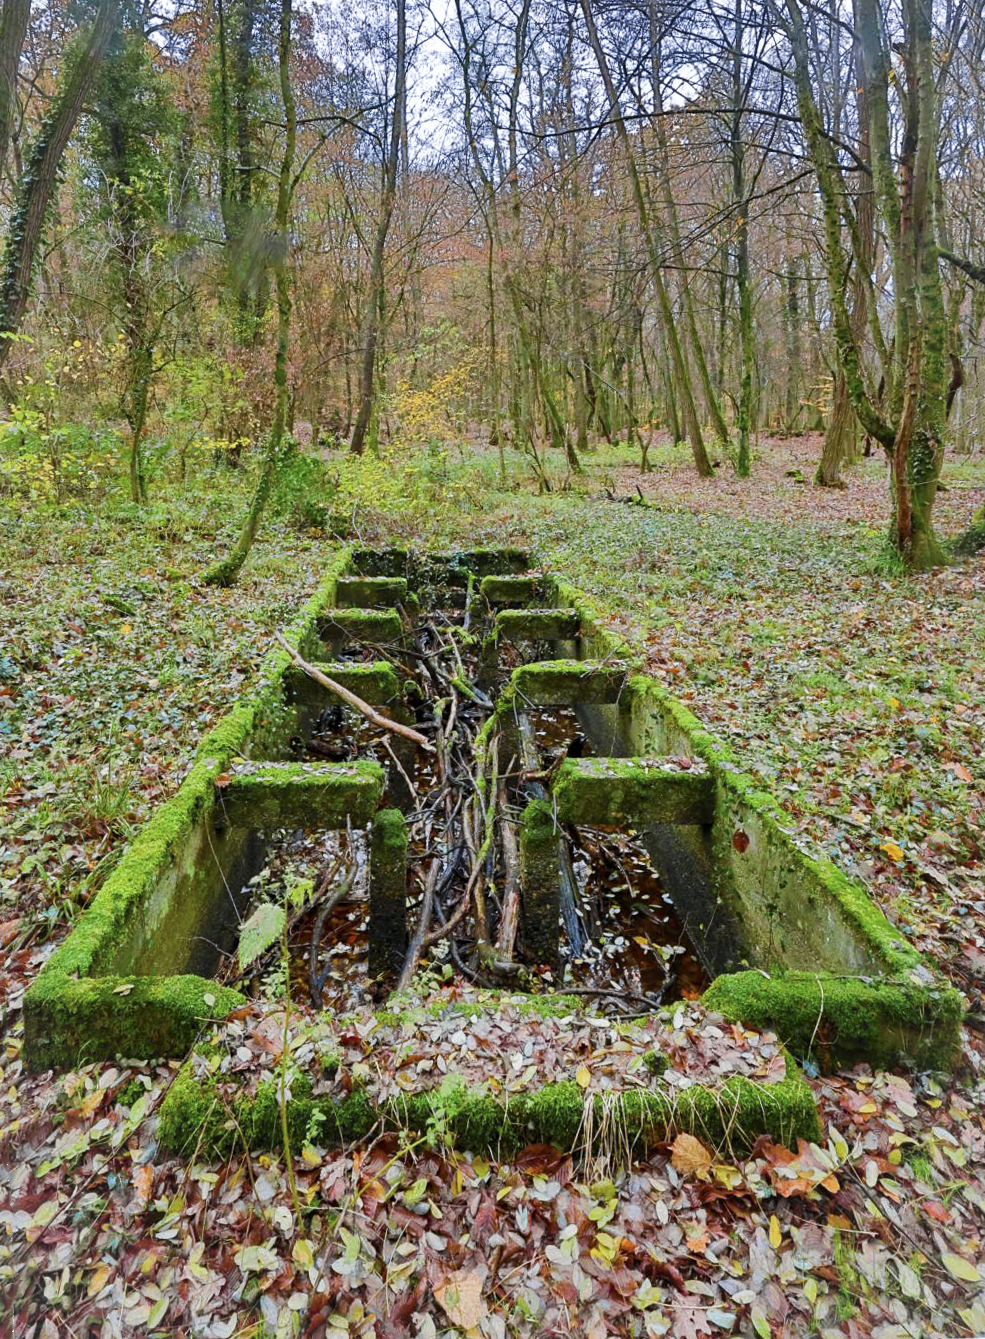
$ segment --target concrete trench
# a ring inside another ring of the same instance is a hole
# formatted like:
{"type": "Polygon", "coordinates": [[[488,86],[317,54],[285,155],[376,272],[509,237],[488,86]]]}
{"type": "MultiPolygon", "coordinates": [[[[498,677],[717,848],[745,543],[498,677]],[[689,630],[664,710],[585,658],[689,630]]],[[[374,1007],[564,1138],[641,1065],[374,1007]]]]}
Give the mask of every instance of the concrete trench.
{"type": "MultiPolygon", "coordinates": [[[[587,669],[579,659],[581,622],[575,609],[544,605],[553,593],[550,579],[484,570],[497,565],[491,557],[476,566],[374,553],[356,559],[357,572],[339,584],[339,605],[319,618],[320,670],[393,718],[437,737],[435,699],[444,692],[438,714],[456,713],[457,770],[450,787],[463,795],[474,792],[475,740],[484,736],[486,783],[493,740],[506,784],[484,868],[491,944],[502,940],[502,892],[518,876],[522,899],[516,937],[505,961],[479,963],[475,915],[467,915],[456,931],[431,946],[421,964],[436,973],[460,972],[484,987],[577,990],[614,1013],[647,1012],[683,993],[694,999],[707,984],[707,973],[680,916],[634,830],[602,773],[607,800],[597,794],[603,762],[594,755],[584,704],[618,698],[626,673],[622,666],[587,669]],[[575,754],[563,775],[562,802],[577,806],[577,826],[556,812],[549,786],[575,754]],[[511,705],[497,709],[507,688],[511,705]]],[[[375,726],[294,665],[285,680],[298,727],[288,743],[292,760],[336,773],[353,762],[380,764],[386,781],[368,842],[321,824],[326,816],[277,799],[277,773],[234,770],[220,805],[231,826],[250,827],[264,816],[271,838],[262,848],[262,862],[275,871],[251,896],[283,898],[293,865],[317,881],[317,870],[345,866],[347,849],[358,867],[350,896],[322,920],[315,905],[294,919],[290,931],[291,978],[301,996],[337,1012],[383,999],[399,977],[421,907],[422,867],[437,843],[443,850],[442,894],[431,931],[453,916],[467,884],[461,828],[434,833],[435,760],[412,743],[375,726]]],[[[705,819],[709,803],[698,769],[674,817],[705,819]]],[[[664,818],[677,800],[656,794],[666,774],[662,768],[639,777],[664,818]]],[[[218,963],[221,980],[236,968],[231,954],[218,963]]],[[[331,820],[365,818],[337,810],[331,820]]],[[[250,909],[240,894],[236,908],[242,917],[250,909]]],[[[250,975],[261,982],[263,962],[250,975]]]]}
{"type": "MultiPolygon", "coordinates": [[[[944,1069],[957,1056],[961,1001],[852,882],[830,862],[801,852],[773,798],[760,792],[736,759],[665,689],[639,672],[630,650],[605,630],[603,615],[561,580],[530,571],[527,555],[511,549],[422,556],[395,549],[341,552],[287,634],[288,645],[375,708],[435,739],[454,697],[461,736],[487,776],[494,744],[510,783],[505,805],[513,830],[522,910],[513,953],[479,954],[471,912],[447,938],[456,951],[437,963],[478,977],[480,984],[549,990],[577,979],[577,936],[591,931],[581,876],[574,918],[559,850],[573,830],[587,834],[568,862],[607,870],[629,863],[652,903],[667,897],[673,904],[662,989],[611,972],[614,960],[632,965],[634,936],[608,927],[610,943],[622,938],[608,964],[589,963],[584,980],[597,999],[634,995],[638,1012],[674,996],[677,975],[691,994],[713,977],[704,1001],[728,1019],[777,1031],[793,1052],[820,1066],[857,1062],[944,1069]],[[431,691],[423,691],[420,629],[431,623],[452,659],[430,671],[431,691]],[[694,957],[668,953],[679,941],[693,945],[694,957]]],[[[342,845],[338,834],[363,832],[360,865],[364,902],[346,922],[322,927],[326,949],[339,931],[361,942],[369,998],[399,976],[415,929],[421,861],[436,830],[425,821],[432,766],[417,745],[392,735],[387,747],[280,650],[272,652],[255,691],[206,738],[182,790],[155,813],[68,939],[48,962],[25,997],[25,1055],[33,1069],[113,1056],[183,1054],[208,1018],[221,1018],[244,999],[214,975],[255,895],[254,880],[293,833],[342,845]]],[[[498,937],[496,902],[507,871],[497,839],[483,875],[490,940],[498,937]]],[[[441,892],[432,932],[455,908],[452,881],[441,892]]]]}

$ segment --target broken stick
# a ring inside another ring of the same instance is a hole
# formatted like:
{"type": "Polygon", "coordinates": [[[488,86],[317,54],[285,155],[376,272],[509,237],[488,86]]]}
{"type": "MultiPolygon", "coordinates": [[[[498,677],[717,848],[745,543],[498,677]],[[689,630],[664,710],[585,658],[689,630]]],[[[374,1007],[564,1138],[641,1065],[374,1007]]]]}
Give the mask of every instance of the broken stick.
{"type": "Polygon", "coordinates": [[[279,632],[274,635],[280,644],[289,654],[294,663],[316,682],[338,696],[348,705],[358,711],[377,727],[410,739],[427,752],[432,753],[436,751],[433,745],[421,734],[412,728],[382,715],[367,703],[342,685],[325,675],[314,666],[304,660],[279,632]]]}

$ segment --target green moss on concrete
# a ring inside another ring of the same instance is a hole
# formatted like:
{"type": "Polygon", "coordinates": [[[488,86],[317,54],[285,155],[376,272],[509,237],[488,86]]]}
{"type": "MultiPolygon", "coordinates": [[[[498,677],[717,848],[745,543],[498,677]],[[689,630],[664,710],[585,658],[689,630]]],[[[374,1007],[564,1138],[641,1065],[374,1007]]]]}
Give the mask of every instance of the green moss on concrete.
{"type": "Polygon", "coordinates": [[[612,825],[673,824],[709,824],[713,818],[715,782],[708,773],[691,770],[672,770],[658,760],[607,758],[566,759],[556,774],[552,789],[559,821],[580,824],[612,825]]]}
{"type": "MultiPolygon", "coordinates": [[[[54,954],[25,995],[25,1061],[31,1069],[76,1065],[81,1057],[97,1060],[124,1053],[139,1059],[182,1053],[192,1043],[205,1016],[221,1017],[242,1002],[241,995],[194,976],[124,979],[113,971],[155,890],[179,857],[197,825],[209,822],[216,800],[215,780],[236,755],[247,753],[282,706],[280,679],[292,658],[279,648],[264,660],[253,696],[225,716],[201,741],[193,767],[176,795],[158,808],[137,835],[117,867],[63,945],[54,954]],[[204,1003],[206,993],[215,1003],[204,1003]]],[[[349,550],[338,551],[328,562],[325,577],[284,634],[290,646],[302,647],[322,609],[334,599],[338,575],[348,563],[349,550]]]]}
{"type": "Polygon", "coordinates": [[[334,610],[319,617],[317,621],[317,631],[322,640],[330,644],[346,640],[378,644],[394,643],[399,641],[403,631],[399,614],[393,609],[371,609],[350,608],[334,610]]]}
{"type": "MultiPolygon", "coordinates": [[[[198,1076],[191,1065],[185,1065],[172,1084],[162,1104],[158,1129],[158,1144],[162,1152],[222,1160],[237,1151],[269,1151],[283,1148],[283,1137],[278,1080],[262,1081],[254,1094],[238,1093],[228,1100],[216,1078],[198,1076]]],[[[345,1146],[366,1138],[380,1119],[360,1088],[336,1102],[327,1097],[315,1097],[309,1077],[296,1073],[289,1080],[285,1107],[291,1152],[298,1153],[309,1138],[330,1146],[345,1146]]]]}
{"type": "MultiPolygon", "coordinates": [[[[719,1148],[747,1151],[762,1134],[795,1147],[797,1139],[820,1140],[822,1126],[809,1088],[791,1062],[786,1080],[767,1086],[739,1076],[714,1089],[698,1084],[683,1090],[636,1089],[587,1096],[573,1078],[503,1099],[452,1074],[431,1090],[394,1097],[377,1110],[361,1089],[337,1103],[326,1097],[314,1097],[303,1078],[292,1078],[286,1110],[291,1147],[296,1151],[313,1132],[317,1143],[330,1146],[358,1142],[380,1127],[409,1131],[442,1146],[506,1157],[528,1143],[546,1143],[566,1152],[639,1153],[682,1132],[692,1133],[719,1148]]],[[[162,1151],[223,1158],[238,1149],[280,1149],[283,1138],[277,1087],[272,1080],[260,1085],[255,1094],[224,1098],[214,1079],[198,1079],[187,1066],[172,1086],[162,1108],[158,1137],[162,1151]]]]}
{"type": "Polygon", "coordinates": [[[119,978],[110,976],[80,980],[58,972],[44,971],[27,993],[24,1000],[25,1056],[29,1069],[74,1068],[80,1064],[119,1057],[144,1060],[184,1053],[192,1046],[206,1021],[223,1018],[246,1001],[240,993],[197,976],[119,978]]]}
{"type": "Polygon", "coordinates": [[[567,609],[504,609],[497,614],[494,629],[495,636],[506,641],[563,641],[577,639],[580,629],[580,619],[576,611],[567,609]]]}
{"type": "Polygon", "coordinates": [[[387,608],[406,601],[408,594],[408,583],[406,578],[381,576],[371,577],[346,576],[338,579],[336,587],[336,604],[340,607],[371,608],[387,608]]]}
{"type": "Polygon", "coordinates": [[[595,1098],[594,1123],[602,1138],[635,1151],[687,1132],[718,1148],[737,1153],[748,1151],[762,1134],[793,1148],[799,1138],[816,1142],[822,1138],[822,1124],[811,1091],[793,1065],[788,1067],[788,1078],[777,1084],[762,1084],[737,1075],[715,1089],[699,1084],[672,1093],[639,1088],[620,1094],[603,1094],[595,1098]]]}
{"type": "MultiPolygon", "coordinates": [[[[336,662],[314,662],[313,667],[372,706],[380,706],[401,701],[401,686],[393,665],[385,661],[355,664],[348,661],[336,662]]],[[[326,702],[334,704],[340,700],[338,695],[319,683],[298,666],[293,665],[285,671],[285,689],[290,700],[322,708],[326,702]]]]}
{"type": "Polygon", "coordinates": [[[545,593],[545,583],[541,578],[533,576],[511,576],[489,575],[482,578],[480,585],[480,591],[487,601],[494,606],[507,605],[532,607],[538,600],[542,600],[545,593]]]}
{"type": "Polygon", "coordinates": [[[218,764],[200,763],[195,766],[175,797],[158,808],[137,835],[119,864],[68,938],[49,960],[38,979],[60,976],[83,978],[104,971],[112,971],[115,959],[155,884],[177,858],[194,825],[207,815],[214,801],[215,779],[218,764]]]}
{"type": "Polygon", "coordinates": [[[479,548],[461,551],[436,558],[435,561],[442,561],[453,569],[460,569],[480,581],[488,576],[502,576],[525,572],[530,565],[528,552],[515,547],[506,546],[501,548],[479,548]]]}
{"type": "Polygon", "coordinates": [[[250,772],[235,774],[220,792],[219,812],[230,826],[269,830],[280,827],[309,829],[344,827],[349,819],[358,828],[369,822],[382,797],[385,779],[383,769],[375,762],[360,761],[343,764],[256,764],[250,772]]]}
{"type": "Polygon", "coordinates": [[[629,642],[604,626],[608,615],[600,603],[593,600],[582,591],[561,579],[555,578],[556,603],[573,609],[579,615],[582,643],[585,655],[599,659],[611,658],[630,661],[636,658],[637,653],[629,642]]]}
{"type": "Polygon", "coordinates": [[[362,577],[408,577],[416,565],[415,556],[407,548],[391,547],[382,549],[357,549],[352,552],[351,565],[354,572],[362,577]]]}
{"type": "Polygon", "coordinates": [[[618,702],[626,684],[627,668],[625,664],[594,662],[563,659],[537,662],[518,667],[511,677],[510,686],[520,703],[539,707],[611,704],[618,702]]]}
{"type": "Polygon", "coordinates": [[[670,1062],[667,1056],[655,1050],[648,1050],[643,1055],[643,1065],[652,1078],[660,1078],[670,1067],[670,1062]]]}
{"type": "Polygon", "coordinates": [[[755,970],[718,977],[702,998],[702,1004],[729,1019],[760,1030],[772,1029],[794,1054],[827,1070],[866,1062],[876,1068],[950,1069],[959,1052],[962,1006],[958,992],[949,986],[934,987],[901,981],[851,978],[795,971],[769,978],[755,970]]]}

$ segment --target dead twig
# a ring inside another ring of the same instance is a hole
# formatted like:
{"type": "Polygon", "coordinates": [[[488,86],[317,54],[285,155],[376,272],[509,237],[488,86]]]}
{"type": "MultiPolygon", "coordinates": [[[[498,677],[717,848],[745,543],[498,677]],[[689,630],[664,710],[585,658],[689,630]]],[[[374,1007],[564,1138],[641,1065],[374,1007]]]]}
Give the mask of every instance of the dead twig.
{"type": "Polygon", "coordinates": [[[353,864],[338,886],[320,907],[313,928],[309,951],[309,994],[314,1008],[321,1008],[321,994],[331,966],[326,967],[320,974],[317,969],[319,952],[325,925],[333,910],[351,892],[356,876],[356,868],[353,864]]]}
{"type": "Polygon", "coordinates": [[[338,696],[348,705],[358,711],[372,723],[383,730],[398,734],[411,740],[427,752],[434,753],[436,749],[424,736],[412,728],[382,715],[367,703],[341,685],[324,674],[314,666],[304,660],[279,632],[275,636],[280,645],[288,652],[294,663],[316,682],[338,696]]]}

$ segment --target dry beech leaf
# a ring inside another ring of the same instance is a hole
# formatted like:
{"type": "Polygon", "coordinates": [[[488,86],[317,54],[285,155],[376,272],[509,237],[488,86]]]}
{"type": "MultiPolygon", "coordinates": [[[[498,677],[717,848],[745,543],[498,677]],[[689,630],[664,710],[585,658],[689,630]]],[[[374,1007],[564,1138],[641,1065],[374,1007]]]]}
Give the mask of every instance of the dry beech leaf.
{"type": "Polygon", "coordinates": [[[487,1271],[484,1265],[472,1270],[459,1270],[448,1275],[444,1283],[434,1288],[434,1295],[453,1324],[468,1332],[476,1330],[489,1312],[481,1294],[487,1271]]]}
{"type": "Polygon", "coordinates": [[[149,1202],[153,1186],[154,1174],[153,1168],[148,1164],[143,1164],[135,1169],[133,1176],[133,1181],[136,1188],[140,1204],[144,1206],[149,1202]]]}
{"type": "Polygon", "coordinates": [[[674,1168],[685,1175],[694,1175],[700,1178],[706,1177],[713,1164],[713,1155],[700,1140],[690,1134],[682,1133],[676,1137],[672,1146],[671,1161],[674,1168]]]}

